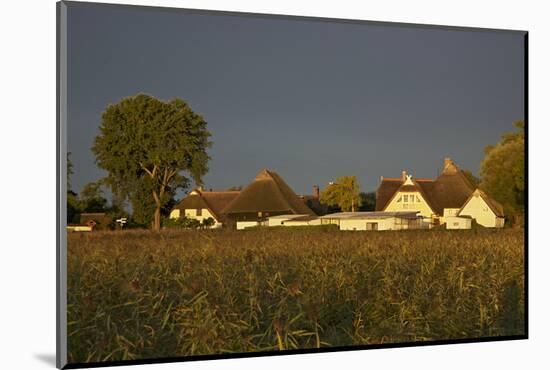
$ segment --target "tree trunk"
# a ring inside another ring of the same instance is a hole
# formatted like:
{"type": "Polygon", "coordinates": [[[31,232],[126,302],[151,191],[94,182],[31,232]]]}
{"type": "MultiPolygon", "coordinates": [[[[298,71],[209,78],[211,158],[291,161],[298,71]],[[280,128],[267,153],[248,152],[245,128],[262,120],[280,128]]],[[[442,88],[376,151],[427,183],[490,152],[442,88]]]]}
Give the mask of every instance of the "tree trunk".
{"type": "Polygon", "coordinates": [[[157,205],[157,208],[155,209],[153,223],[153,231],[157,231],[156,232],[160,231],[161,227],[161,207],[157,205]]]}
{"type": "Polygon", "coordinates": [[[156,206],[154,214],[153,223],[152,227],[153,231],[159,232],[161,228],[161,208],[162,204],[161,201],[164,191],[164,186],[161,186],[160,194],[157,194],[154,190],[152,193],[156,206]]]}

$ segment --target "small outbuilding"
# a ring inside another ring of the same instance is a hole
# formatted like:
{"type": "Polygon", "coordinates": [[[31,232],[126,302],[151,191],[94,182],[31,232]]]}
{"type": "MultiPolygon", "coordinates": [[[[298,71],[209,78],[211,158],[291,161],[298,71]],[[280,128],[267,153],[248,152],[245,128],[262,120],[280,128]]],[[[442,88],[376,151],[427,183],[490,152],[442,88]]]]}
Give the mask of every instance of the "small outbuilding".
{"type": "Polygon", "coordinates": [[[445,225],[446,229],[471,229],[472,227],[472,219],[471,217],[463,216],[448,216],[444,219],[446,220],[445,225]]]}

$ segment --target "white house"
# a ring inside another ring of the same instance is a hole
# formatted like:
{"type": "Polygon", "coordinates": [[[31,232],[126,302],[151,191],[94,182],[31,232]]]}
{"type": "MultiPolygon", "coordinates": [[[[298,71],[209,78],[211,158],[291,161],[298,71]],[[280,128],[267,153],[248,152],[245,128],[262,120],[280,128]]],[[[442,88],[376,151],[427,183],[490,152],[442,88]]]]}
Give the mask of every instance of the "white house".
{"type": "Polygon", "coordinates": [[[494,228],[502,228],[504,225],[504,214],[503,207],[497,202],[480,189],[476,189],[458,212],[458,216],[468,216],[476,220],[477,223],[485,227],[494,228]]]}
{"type": "Polygon", "coordinates": [[[185,217],[202,222],[206,219],[211,218],[215,221],[211,228],[220,228],[226,221],[222,211],[227,205],[239,195],[240,191],[205,191],[199,188],[193,190],[174,207],[170,214],[170,218],[176,218],[185,217]]]}
{"type": "Polygon", "coordinates": [[[468,225],[468,221],[456,220],[456,216],[468,216],[475,219],[477,223],[486,227],[504,227],[504,214],[502,210],[502,206],[488,195],[475,187],[469,180],[465,173],[449,158],[445,158],[442,172],[436,179],[414,178],[404,170],[400,178],[382,178],[376,194],[376,211],[385,212],[416,211],[432,226],[443,224],[450,220],[454,223],[458,222],[461,228],[468,225]]]}

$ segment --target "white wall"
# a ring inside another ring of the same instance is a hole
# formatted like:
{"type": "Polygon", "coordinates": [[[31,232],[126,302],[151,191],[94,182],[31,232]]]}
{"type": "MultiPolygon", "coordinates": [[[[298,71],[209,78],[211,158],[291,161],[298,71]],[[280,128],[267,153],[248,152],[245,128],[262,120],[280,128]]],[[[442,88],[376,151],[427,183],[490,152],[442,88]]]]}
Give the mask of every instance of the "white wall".
{"type": "Polygon", "coordinates": [[[464,216],[469,216],[475,219],[477,223],[485,227],[496,227],[501,224],[497,222],[497,217],[480,195],[474,195],[463,208],[459,215],[464,216]]]}
{"type": "Polygon", "coordinates": [[[242,230],[248,227],[252,227],[260,225],[260,223],[256,221],[238,221],[236,224],[237,231],[238,230],[242,230]]]}
{"type": "Polygon", "coordinates": [[[340,219],[340,230],[359,230],[363,231],[367,230],[367,223],[376,223],[378,226],[377,230],[391,230],[396,229],[395,220],[397,218],[392,217],[388,218],[366,219],[340,219]]]}
{"type": "Polygon", "coordinates": [[[314,220],[306,221],[292,221],[294,220],[285,221],[283,225],[284,226],[292,227],[293,226],[308,226],[321,225],[321,219],[312,219],[314,220]]]}
{"type": "Polygon", "coordinates": [[[468,218],[462,217],[446,217],[446,223],[445,221],[446,229],[471,229],[471,224],[472,220],[468,218]]]}
{"type": "Polygon", "coordinates": [[[267,223],[268,226],[284,226],[283,223],[285,221],[290,220],[294,218],[302,217],[304,215],[290,214],[288,215],[281,215],[269,217],[267,223]]]}
{"type": "Polygon", "coordinates": [[[393,212],[404,211],[418,211],[421,216],[428,218],[432,216],[433,212],[428,205],[426,201],[419,192],[399,192],[390,202],[383,211],[393,212]],[[404,198],[405,194],[410,200],[410,196],[414,196],[414,202],[404,202],[404,198]],[[400,197],[401,201],[399,202],[400,197]]]}
{"type": "MultiPolygon", "coordinates": [[[[197,215],[197,209],[185,209],[184,212],[185,217],[192,219],[195,219],[201,222],[205,219],[211,218],[216,222],[209,228],[218,228],[222,226],[222,223],[217,220],[211,212],[208,209],[204,208],[201,211],[201,216],[197,215]]],[[[182,213],[179,209],[175,209],[171,211],[169,218],[178,218],[182,217],[182,213]]]]}

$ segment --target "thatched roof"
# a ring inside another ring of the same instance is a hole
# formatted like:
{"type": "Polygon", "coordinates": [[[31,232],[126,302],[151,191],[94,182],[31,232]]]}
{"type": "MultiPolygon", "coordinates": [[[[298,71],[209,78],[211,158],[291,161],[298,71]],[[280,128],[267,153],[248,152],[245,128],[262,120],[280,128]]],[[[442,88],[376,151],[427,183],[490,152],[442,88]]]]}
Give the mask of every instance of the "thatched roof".
{"type": "Polygon", "coordinates": [[[268,213],[277,213],[282,212],[294,214],[314,215],[313,211],[308,207],[304,203],[276,172],[265,169],[258,173],[254,180],[246,187],[245,187],[235,199],[229,203],[222,213],[226,214],[247,213],[255,213],[259,212],[268,213]]]}
{"type": "Polygon", "coordinates": [[[443,171],[436,180],[428,179],[419,179],[413,180],[413,185],[405,185],[405,180],[398,178],[382,179],[381,183],[377,191],[376,211],[383,211],[387,206],[397,192],[402,191],[408,192],[419,191],[426,200],[428,204],[436,214],[443,215],[443,208],[461,208],[465,203],[474,191],[474,187],[467,178],[462,170],[450,159],[446,157],[443,171]]]}
{"type": "Polygon", "coordinates": [[[221,220],[223,218],[222,211],[227,205],[239,195],[240,191],[205,191],[198,189],[196,189],[191,192],[179,203],[174,207],[181,210],[188,209],[208,209],[215,216],[217,220],[221,220]]]}
{"type": "Polygon", "coordinates": [[[376,193],[376,200],[375,211],[383,211],[398,190],[402,185],[404,181],[402,179],[392,178],[383,178],[381,183],[376,193]]]}
{"type": "Polygon", "coordinates": [[[449,172],[444,171],[436,180],[430,195],[436,205],[436,209],[433,210],[439,214],[443,214],[443,208],[461,208],[465,203],[473,192],[475,188],[465,176],[462,170],[457,170],[459,171],[449,173],[449,172]]]}

